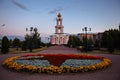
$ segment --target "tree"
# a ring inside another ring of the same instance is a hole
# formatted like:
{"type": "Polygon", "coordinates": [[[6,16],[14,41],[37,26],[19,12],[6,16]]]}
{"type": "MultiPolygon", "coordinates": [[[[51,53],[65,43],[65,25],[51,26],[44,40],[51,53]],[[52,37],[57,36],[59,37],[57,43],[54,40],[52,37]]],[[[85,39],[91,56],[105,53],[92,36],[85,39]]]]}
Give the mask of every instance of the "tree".
{"type": "Polygon", "coordinates": [[[113,38],[109,32],[107,39],[108,50],[111,54],[112,53],[114,52],[114,42],[113,38]]]}
{"type": "MultiPolygon", "coordinates": [[[[40,42],[41,44],[40,38],[40,34],[38,33],[38,29],[36,28],[31,27],[30,30],[30,34],[26,34],[25,38],[25,42],[28,49],[29,47],[30,52],[32,52],[32,49],[35,49],[40,47],[40,42]]],[[[28,31],[28,29],[25,30],[28,31]]]]}
{"type": "Polygon", "coordinates": [[[91,51],[93,48],[93,42],[92,38],[88,39],[87,40],[87,47],[88,51],[91,51]]]}
{"type": "Polygon", "coordinates": [[[24,51],[28,50],[27,49],[27,42],[26,41],[22,41],[21,44],[21,49],[24,51]]]}
{"type": "Polygon", "coordinates": [[[88,50],[88,39],[85,37],[83,37],[82,45],[84,46],[83,49],[86,53],[88,50]]]}
{"type": "Polygon", "coordinates": [[[108,31],[105,31],[102,36],[101,43],[101,47],[106,48],[107,48],[107,35],[108,31]]]}
{"type": "Polygon", "coordinates": [[[2,50],[1,48],[2,53],[8,53],[9,51],[9,41],[7,37],[8,36],[4,36],[2,39],[2,50]]]}
{"type": "Polygon", "coordinates": [[[101,47],[99,46],[100,40],[96,39],[94,45],[94,49],[99,49],[101,47]]]}
{"type": "Polygon", "coordinates": [[[120,49],[119,40],[120,42],[120,31],[115,29],[114,30],[110,30],[111,34],[112,37],[114,42],[114,46],[116,49],[120,49]]]}
{"type": "MultiPolygon", "coordinates": [[[[31,53],[33,48],[33,44],[32,37],[30,35],[26,34],[24,44],[26,47],[27,48],[30,50],[31,53]]],[[[22,44],[22,46],[23,46],[23,45],[22,44]]]]}
{"type": "Polygon", "coordinates": [[[13,41],[13,46],[16,47],[17,52],[18,50],[19,45],[20,47],[20,40],[17,38],[16,37],[13,41]]]}
{"type": "Polygon", "coordinates": [[[13,46],[13,42],[11,38],[9,41],[9,46],[12,47],[13,46]]]}
{"type": "Polygon", "coordinates": [[[102,47],[107,48],[110,53],[114,52],[114,49],[120,49],[119,43],[120,39],[120,34],[119,30],[115,29],[114,30],[112,29],[109,30],[104,32],[102,38],[101,42],[102,41],[101,43],[102,47]]]}
{"type": "Polygon", "coordinates": [[[69,36],[69,39],[67,45],[68,47],[72,47],[72,44],[73,40],[72,36],[69,36]]]}
{"type": "Polygon", "coordinates": [[[73,35],[69,36],[69,38],[67,46],[69,47],[73,47],[74,48],[80,46],[81,43],[79,38],[77,36],[73,35]]]}
{"type": "Polygon", "coordinates": [[[40,40],[40,34],[38,33],[38,29],[36,28],[34,28],[33,38],[33,42],[34,48],[39,48],[40,46],[41,41],[40,40]]]}

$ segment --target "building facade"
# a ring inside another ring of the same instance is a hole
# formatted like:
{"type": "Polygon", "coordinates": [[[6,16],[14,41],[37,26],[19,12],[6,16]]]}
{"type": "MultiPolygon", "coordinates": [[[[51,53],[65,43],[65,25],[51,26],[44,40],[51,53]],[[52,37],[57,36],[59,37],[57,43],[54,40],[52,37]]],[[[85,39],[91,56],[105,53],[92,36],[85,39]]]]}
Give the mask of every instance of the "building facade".
{"type": "MultiPolygon", "coordinates": [[[[98,38],[99,38],[97,33],[88,33],[87,36],[87,39],[90,40],[90,38],[93,42],[94,44],[95,42],[98,38]]],[[[86,36],[86,34],[84,33],[78,33],[77,35],[80,40],[83,41],[83,37],[84,39],[86,36]]]]}
{"type": "Polygon", "coordinates": [[[63,21],[62,16],[60,13],[57,15],[56,21],[55,32],[55,34],[51,35],[51,44],[54,45],[64,45],[68,43],[69,37],[68,35],[64,34],[64,26],[62,24],[62,19],[63,21]]]}
{"type": "MultiPolygon", "coordinates": [[[[101,46],[101,42],[103,33],[88,33],[87,36],[87,39],[90,40],[91,39],[94,45],[95,43],[96,45],[96,41],[98,41],[98,44],[100,48],[101,46]]],[[[86,34],[84,33],[78,33],[77,35],[80,40],[83,41],[83,38],[86,37],[86,34]]]]}

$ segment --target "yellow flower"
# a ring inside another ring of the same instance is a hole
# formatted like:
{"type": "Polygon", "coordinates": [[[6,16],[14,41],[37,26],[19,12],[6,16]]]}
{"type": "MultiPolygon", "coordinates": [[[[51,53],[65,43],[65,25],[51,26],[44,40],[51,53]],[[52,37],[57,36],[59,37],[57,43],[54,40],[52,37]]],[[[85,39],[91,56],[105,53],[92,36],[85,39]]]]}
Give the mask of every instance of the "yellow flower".
{"type": "MultiPolygon", "coordinates": [[[[13,61],[19,58],[21,57],[19,56],[14,56],[16,57],[12,57],[5,60],[2,65],[6,67],[14,70],[19,71],[23,70],[31,72],[36,72],[41,73],[42,72],[50,74],[56,73],[60,74],[66,72],[81,72],[92,71],[102,69],[107,67],[111,65],[112,64],[111,60],[107,58],[103,58],[102,62],[100,62],[100,63],[88,66],[84,66],[74,67],[75,68],[68,66],[60,66],[60,67],[52,65],[48,67],[42,67],[38,66],[38,67],[30,65],[19,64],[13,61]]],[[[84,55],[80,55],[78,56],[82,56],[84,55]]],[[[90,55],[86,55],[84,56],[88,56],[90,55]]]]}

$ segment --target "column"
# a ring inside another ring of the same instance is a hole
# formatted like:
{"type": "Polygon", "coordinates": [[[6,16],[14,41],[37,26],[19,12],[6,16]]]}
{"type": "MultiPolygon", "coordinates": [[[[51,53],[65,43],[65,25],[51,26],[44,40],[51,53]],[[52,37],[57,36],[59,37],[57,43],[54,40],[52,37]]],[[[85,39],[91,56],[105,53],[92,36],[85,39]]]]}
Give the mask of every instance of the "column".
{"type": "Polygon", "coordinates": [[[55,29],[55,33],[58,33],[58,29],[56,25],[55,29]]]}

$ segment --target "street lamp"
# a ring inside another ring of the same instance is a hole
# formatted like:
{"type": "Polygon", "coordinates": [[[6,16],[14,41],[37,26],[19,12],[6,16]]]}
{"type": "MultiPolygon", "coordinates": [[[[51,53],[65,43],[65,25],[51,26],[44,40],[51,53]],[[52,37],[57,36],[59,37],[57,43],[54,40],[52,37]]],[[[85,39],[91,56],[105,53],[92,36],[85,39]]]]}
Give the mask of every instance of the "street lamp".
{"type": "MultiPolygon", "coordinates": [[[[6,24],[2,24],[0,27],[4,27],[5,25],[6,24]]],[[[2,35],[1,33],[0,35],[2,35]]],[[[1,30],[1,29],[0,28],[0,30],[1,30]]]]}
{"type": "Polygon", "coordinates": [[[84,48],[87,53],[88,48],[87,43],[87,31],[91,31],[91,28],[85,27],[81,29],[83,30],[81,31],[85,31],[85,44],[84,48]]]}
{"type": "Polygon", "coordinates": [[[26,28],[26,32],[30,31],[29,43],[29,47],[31,53],[32,51],[33,46],[32,37],[32,31],[34,30],[33,27],[30,27],[30,29],[26,28]]]}

